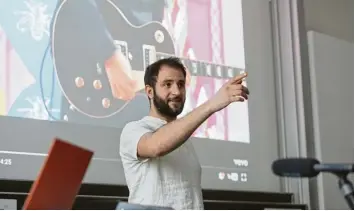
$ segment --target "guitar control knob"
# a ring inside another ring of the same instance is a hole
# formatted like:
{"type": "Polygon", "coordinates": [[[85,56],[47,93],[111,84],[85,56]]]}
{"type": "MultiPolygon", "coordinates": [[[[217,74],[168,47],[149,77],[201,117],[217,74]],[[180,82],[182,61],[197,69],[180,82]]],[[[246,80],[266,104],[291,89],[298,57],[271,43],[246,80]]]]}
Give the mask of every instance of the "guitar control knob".
{"type": "Polygon", "coordinates": [[[156,42],[160,43],[164,42],[164,34],[161,30],[157,30],[154,35],[156,42]]]}
{"type": "Polygon", "coordinates": [[[78,77],[75,79],[75,83],[78,88],[82,88],[83,87],[85,83],[83,78],[82,77],[78,77]]]}
{"type": "Polygon", "coordinates": [[[102,88],[102,84],[100,80],[94,80],[93,84],[94,88],[98,90],[102,88]]]}
{"type": "Polygon", "coordinates": [[[111,104],[110,105],[110,100],[108,98],[104,98],[102,101],[102,104],[104,108],[109,108],[111,104]]]}

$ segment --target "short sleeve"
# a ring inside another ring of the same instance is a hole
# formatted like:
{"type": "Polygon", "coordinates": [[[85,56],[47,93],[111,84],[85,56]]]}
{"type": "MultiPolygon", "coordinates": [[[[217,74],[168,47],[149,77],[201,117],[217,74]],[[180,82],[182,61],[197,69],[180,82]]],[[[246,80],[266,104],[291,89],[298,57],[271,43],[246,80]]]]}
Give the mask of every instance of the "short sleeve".
{"type": "Polygon", "coordinates": [[[130,123],[125,126],[122,131],[120,138],[120,155],[122,159],[126,159],[132,161],[141,161],[139,160],[137,151],[138,143],[141,137],[146,134],[149,133],[153,132],[152,130],[144,125],[137,122],[133,122],[135,123],[130,123]]]}

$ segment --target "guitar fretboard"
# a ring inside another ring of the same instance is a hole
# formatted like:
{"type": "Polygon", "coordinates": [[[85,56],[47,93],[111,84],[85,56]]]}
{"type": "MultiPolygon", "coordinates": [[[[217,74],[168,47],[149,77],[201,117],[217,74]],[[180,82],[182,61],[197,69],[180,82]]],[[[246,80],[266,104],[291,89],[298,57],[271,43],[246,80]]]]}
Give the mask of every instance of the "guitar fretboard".
{"type": "MultiPolygon", "coordinates": [[[[190,72],[192,76],[201,76],[217,78],[224,79],[232,78],[244,72],[244,69],[233,67],[228,66],[224,65],[216,64],[209,62],[193,60],[184,58],[180,58],[182,62],[185,66],[190,72]]],[[[173,56],[175,55],[173,55],[159,52],[155,53],[154,49],[146,48],[144,48],[144,60],[145,67],[157,60],[173,56]]]]}

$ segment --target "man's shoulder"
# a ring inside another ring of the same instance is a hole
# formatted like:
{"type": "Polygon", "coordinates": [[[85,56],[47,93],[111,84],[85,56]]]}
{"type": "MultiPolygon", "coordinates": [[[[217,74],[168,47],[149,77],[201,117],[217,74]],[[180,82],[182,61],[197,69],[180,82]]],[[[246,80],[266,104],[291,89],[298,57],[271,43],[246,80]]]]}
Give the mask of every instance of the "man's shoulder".
{"type": "Polygon", "coordinates": [[[139,120],[133,121],[126,124],[123,128],[121,134],[121,138],[124,137],[129,137],[141,134],[142,133],[153,132],[158,128],[156,124],[155,119],[153,119],[148,116],[146,116],[139,120]]]}
{"type": "Polygon", "coordinates": [[[144,118],[142,118],[142,119],[134,121],[132,121],[126,124],[123,128],[121,132],[120,139],[121,150],[126,148],[130,148],[136,144],[141,137],[143,135],[149,132],[152,132],[148,125],[145,122],[144,118]]]}
{"type": "Polygon", "coordinates": [[[138,129],[143,127],[144,128],[148,126],[149,124],[149,120],[148,122],[146,117],[142,117],[144,118],[138,120],[129,122],[123,127],[123,131],[127,130],[138,129]]]}
{"type": "Polygon", "coordinates": [[[153,131],[163,126],[166,122],[160,119],[154,117],[148,116],[146,116],[142,118],[142,119],[134,121],[128,123],[123,127],[123,131],[129,131],[143,129],[149,129],[153,131]]]}
{"type": "Polygon", "coordinates": [[[122,132],[122,133],[131,132],[137,130],[139,130],[141,128],[145,128],[144,120],[142,119],[138,120],[129,122],[123,127],[122,132]]]}

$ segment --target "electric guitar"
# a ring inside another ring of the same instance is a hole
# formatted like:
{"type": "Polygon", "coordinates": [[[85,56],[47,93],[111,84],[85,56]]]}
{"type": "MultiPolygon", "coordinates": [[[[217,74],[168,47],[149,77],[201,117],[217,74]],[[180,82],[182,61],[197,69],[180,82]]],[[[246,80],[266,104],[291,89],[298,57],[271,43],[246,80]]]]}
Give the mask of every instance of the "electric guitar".
{"type": "MultiPolygon", "coordinates": [[[[53,31],[52,48],[54,60],[54,65],[60,86],[64,95],[71,105],[80,112],[90,117],[99,118],[103,118],[111,116],[122,110],[130,102],[114,98],[111,91],[103,62],[98,61],[91,57],[91,52],[83,52],[83,48],[80,44],[80,36],[86,36],[76,34],[72,30],[65,28],[69,20],[65,17],[68,9],[67,1],[63,1],[57,11],[53,25],[53,31]]],[[[100,1],[101,7],[105,12],[101,14],[105,20],[106,26],[114,40],[115,45],[129,61],[133,70],[143,73],[136,78],[142,85],[144,71],[147,66],[155,61],[166,57],[175,56],[175,49],[173,39],[165,27],[161,24],[157,22],[153,22],[140,26],[134,26],[128,21],[122,12],[111,0],[100,1]]],[[[201,61],[197,61],[181,58],[182,62],[190,72],[191,76],[201,76],[225,79],[235,77],[245,70],[243,69],[201,61]]]]}

